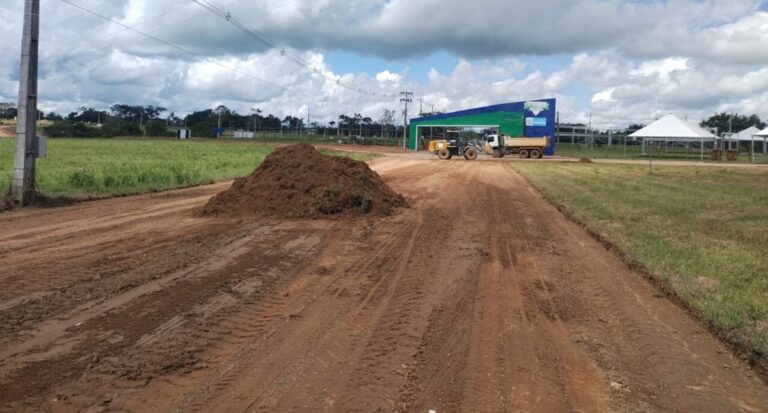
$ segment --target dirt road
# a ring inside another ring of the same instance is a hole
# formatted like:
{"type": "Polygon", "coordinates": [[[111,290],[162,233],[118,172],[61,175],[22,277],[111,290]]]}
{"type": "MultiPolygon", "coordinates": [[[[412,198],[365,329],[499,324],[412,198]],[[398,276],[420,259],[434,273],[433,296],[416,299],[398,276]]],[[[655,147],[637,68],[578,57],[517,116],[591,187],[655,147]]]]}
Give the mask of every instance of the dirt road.
{"type": "Polygon", "coordinates": [[[0,125],[0,138],[8,138],[15,137],[15,128],[10,126],[6,126],[0,125]]]}
{"type": "Polygon", "coordinates": [[[347,411],[484,412],[513,411],[760,412],[768,407],[768,387],[696,322],[545,201],[503,162],[436,161],[394,156],[377,160],[372,164],[392,187],[408,197],[413,207],[387,219],[347,221],[244,221],[196,218],[191,212],[227,184],[94,202],[52,210],[32,210],[0,214],[0,411],[347,411]]]}

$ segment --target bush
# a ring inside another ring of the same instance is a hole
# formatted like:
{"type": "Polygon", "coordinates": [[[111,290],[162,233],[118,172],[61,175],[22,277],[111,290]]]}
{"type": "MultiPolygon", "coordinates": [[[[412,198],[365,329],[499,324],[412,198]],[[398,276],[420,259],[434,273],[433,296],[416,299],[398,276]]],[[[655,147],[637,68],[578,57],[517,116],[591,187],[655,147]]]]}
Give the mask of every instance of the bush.
{"type": "Polygon", "coordinates": [[[171,137],[176,136],[174,132],[168,129],[165,121],[151,121],[146,124],[146,135],[152,137],[171,137]]]}

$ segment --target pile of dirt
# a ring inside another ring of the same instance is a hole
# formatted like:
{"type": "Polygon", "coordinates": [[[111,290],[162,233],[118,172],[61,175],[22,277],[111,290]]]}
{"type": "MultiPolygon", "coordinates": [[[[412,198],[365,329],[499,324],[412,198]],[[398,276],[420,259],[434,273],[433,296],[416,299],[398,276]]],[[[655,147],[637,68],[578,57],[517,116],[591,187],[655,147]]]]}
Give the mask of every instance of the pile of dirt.
{"type": "Polygon", "coordinates": [[[578,160],[579,163],[593,163],[591,159],[583,157],[578,160]]]}
{"type": "Polygon", "coordinates": [[[397,208],[406,205],[405,199],[386,185],[377,173],[370,169],[366,163],[343,157],[324,155],[308,144],[298,144],[275,149],[253,173],[246,177],[235,180],[231,188],[216,195],[203,207],[202,216],[238,216],[257,215],[296,218],[322,218],[332,216],[381,216],[390,214],[397,208]]]}

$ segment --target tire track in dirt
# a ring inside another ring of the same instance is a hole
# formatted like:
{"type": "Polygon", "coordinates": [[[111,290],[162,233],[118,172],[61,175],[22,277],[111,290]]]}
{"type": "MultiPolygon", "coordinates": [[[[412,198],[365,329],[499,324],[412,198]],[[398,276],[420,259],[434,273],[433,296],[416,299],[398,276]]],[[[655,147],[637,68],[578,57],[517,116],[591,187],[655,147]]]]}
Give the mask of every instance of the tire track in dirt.
{"type": "MultiPolygon", "coordinates": [[[[351,259],[349,268],[336,270],[345,276],[333,281],[327,292],[329,301],[306,318],[302,317],[295,323],[306,325],[297,327],[283,339],[277,331],[269,340],[284,340],[290,342],[289,353],[300,354],[287,360],[262,355],[266,360],[249,362],[238,358],[236,365],[248,366],[246,370],[258,370],[259,362],[279,367],[281,374],[279,380],[255,380],[245,377],[232,381],[239,384],[227,390],[218,389],[211,394],[227,394],[226,399],[214,399],[190,408],[190,404],[183,404],[180,410],[194,410],[213,405],[226,410],[261,409],[280,410],[297,407],[297,402],[292,377],[304,377],[301,384],[312,401],[309,405],[321,406],[325,409],[335,410],[358,404],[338,395],[348,394],[351,387],[357,389],[360,385],[355,378],[362,369],[356,367],[365,356],[373,360],[378,356],[372,348],[381,350],[380,346],[368,344],[377,341],[371,339],[371,334],[379,331],[379,324],[371,322],[371,314],[382,308],[390,310],[395,305],[387,302],[387,297],[400,290],[394,288],[392,281],[399,261],[389,258],[393,256],[401,257],[408,240],[420,233],[412,220],[406,219],[398,224],[393,238],[384,238],[382,245],[367,249],[376,252],[372,258],[368,255],[363,255],[363,259],[351,259]],[[334,376],[334,380],[319,383],[311,378],[319,374],[323,377],[334,376]],[[238,388],[247,388],[250,395],[241,394],[238,388]],[[369,327],[360,332],[361,323],[369,327]],[[388,251],[389,246],[393,246],[396,250],[388,251]],[[343,361],[338,358],[343,354],[343,361]],[[327,311],[329,305],[332,311],[327,311]]],[[[374,399],[379,396],[377,391],[356,391],[374,399]]],[[[382,335],[388,340],[392,340],[387,330],[382,335]]],[[[337,261],[334,267],[345,266],[337,261]]],[[[375,371],[377,363],[371,363],[375,371]]],[[[303,399],[304,406],[310,400],[303,399]]],[[[398,328],[395,322],[392,327],[398,328]]],[[[419,318],[418,314],[411,317],[419,318]]]]}
{"type": "MultiPolygon", "coordinates": [[[[188,394],[177,410],[188,411],[205,411],[207,406],[224,404],[234,410],[232,398],[241,404],[238,410],[257,403],[267,396],[257,397],[272,393],[279,387],[278,374],[283,374],[290,369],[295,369],[296,357],[274,360],[269,363],[274,367],[267,376],[255,383],[251,378],[248,386],[251,399],[242,399],[238,396],[219,401],[212,398],[226,394],[237,393],[238,388],[230,388],[245,374],[250,370],[257,370],[263,356],[262,352],[269,353],[268,346],[279,326],[272,326],[268,335],[254,340],[233,355],[228,355],[227,361],[213,373],[201,388],[188,394]],[[281,366],[278,370],[274,366],[281,366]]],[[[344,261],[339,260],[347,249],[344,245],[339,245],[339,241],[348,238],[350,234],[340,231],[337,240],[328,244],[324,257],[320,259],[319,268],[332,268],[340,274],[328,277],[322,284],[323,288],[316,291],[308,297],[306,301],[299,300],[297,315],[300,323],[313,325],[309,328],[298,332],[305,341],[290,339],[292,347],[300,345],[302,349],[294,349],[295,353],[300,355],[302,351],[313,351],[315,340],[320,341],[332,323],[336,322],[345,311],[342,302],[338,300],[340,296],[345,295],[343,284],[340,279],[348,276],[353,277],[384,256],[392,245],[392,240],[388,240],[373,250],[374,254],[361,256],[356,260],[352,260],[348,268],[344,268],[344,261]],[[320,308],[321,312],[304,315],[304,310],[313,303],[326,299],[329,294],[336,305],[320,308]],[[303,323],[306,317],[312,317],[313,323],[303,323]]]]}
{"type": "Polygon", "coordinates": [[[17,263],[6,266],[9,276],[0,282],[3,289],[0,305],[0,316],[7,321],[0,328],[0,343],[13,340],[15,335],[36,327],[37,323],[54,315],[64,320],[71,311],[81,311],[109,298],[213,257],[210,248],[219,248],[246,234],[243,229],[229,225],[205,224],[187,226],[194,232],[181,234],[177,231],[149,231],[139,235],[119,234],[113,241],[106,243],[98,250],[74,247],[67,252],[49,253],[46,245],[42,245],[44,260],[19,259],[17,263]],[[151,270],[147,272],[147,263],[152,263],[151,270]]]}
{"type": "MultiPolygon", "coordinates": [[[[243,279],[225,290],[229,292],[218,295],[191,312],[200,315],[183,325],[173,322],[173,331],[161,328],[144,338],[144,342],[172,339],[181,335],[191,336],[190,342],[198,346],[214,347],[199,354],[199,363],[207,369],[218,363],[223,351],[246,347],[248,343],[259,341],[270,335],[275,326],[299,316],[294,305],[296,301],[305,300],[311,291],[295,281],[306,271],[303,264],[293,268],[284,261],[261,269],[258,264],[248,264],[245,271],[260,276],[243,279]],[[216,353],[212,358],[209,353],[216,353]]],[[[214,393],[232,384],[231,373],[240,368],[241,363],[229,363],[225,366],[204,374],[213,377],[200,385],[205,393],[214,393]]],[[[291,251],[291,256],[301,261],[313,255],[320,242],[320,238],[310,239],[298,239],[285,245],[285,249],[291,251]]],[[[153,387],[151,395],[166,394],[173,401],[174,388],[179,386],[172,379],[167,379],[153,387]]],[[[147,402],[137,404],[129,400],[115,405],[123,409],[134,411],[154,410],[158,407],[147,402]]],[[[196,410],[196,402],[185,404],[184,411],[196,410]]],[[[160,353],[159,359],[164,359],[171,349],[160,353]]],[[[194,377],[184,377],[187,385],[194,377]]],[[[140,349],[135,349],[139,353],[146,353],[140,349]]],[[[164,410],[171,409],[169,404],[164,410]]],[[[243,351],[238,356],[242,357],[243,351]]]]}
{"type": "MultiPolygon", "coordinates": [[[[324,292],[312,297],[311,301],[302,306],[303,309],[317,301],[331,300],[322,307],[306,316],[312,319],[299,318],[299,323],[305,326],[298,326],[289,340],[291,352],[302,356],[274,359],[267,357],[269,364],[281,366],[276,372],[281,372],[283,377],[290,376],[291,371],[301,371],[312,367],[308,363],[323,362],[324,357],[328,357],[329,353],[309,356],[318,348],[335,348],[341,340],[348,342],[354,338],[346,333],[340,336],[334,335],[339,329],[345,332],[353,330],[349,321],[350,317],[368,318],[366,307],[376,298],[387,277],[377,277],[375,271],[381,270],[390,264],[389,257],[398,240],[412,232],[413,221],[407,219],[396,233],[395,238],[385,238],[380,245],[362,251],[350,252],[348,247],[342,248],[347,254],[360,255],[357,259],[346,259],[340,262],[338,256],[328,256],[337,253],[337,247],[333,247],[319,261],[332,266],[339,275],[333,278],[324,292]],[[351,285],[357,287],[361,281],[365,284],[373,284],[369,289],[356,291],[353,297],[359,297],[360,301],[356,304],[347,288],[351,285]],[[369,249],[374,254],[365,254],[369,249]],[[358,281],[352,283],[348,277],[358,281]],[[303,340],[297,340],[296,335],[300,336],[303,340]],[[343,262],[349,263],[347,268],[343,262]]],[[[225,400],[208,400],[194,395],[195,403],[185,402],[179,410],[206,410],[210,405],[225,406],[227,410],[238,410],[268,406],[280,410],[275,404],[288,383],[279,376],[256,381],[246,378],[249,396],[239,395],[239,386],[232,386],[238,374],[243,374],[242,370],[255,369],[254,363],[267,363],[263,360],[249,360],[245,357],[236,357],[227,363],[226,373],[231,379],[219,385],[216,391],[205,392],[218,396],[225,394],[231,395],[225,400]],[[226,390],[228,385],[236,388],[226,390]]],[[[253,357],[255,352],[248,351],[248,356],[253,357]]],[[[256,344],[266,346],[265,342],[256,344]]],[[[335,354],[330,358],[339,358],[335,354]]],[[[351,357],[347,353],[345,358],[351,357]]]]}
{"type": "MultiPolygon", "coordinates": [[[[616,257],[606,250],[579,229],[572,226],[513,172],[501,164],[497,167],[486,166],[474,188],[481,189],[486,213],[484,250],[488,253],[486,261],[464,281],[463,289],[455,291],[450,305],[433,313],[405,385],[401,389],[402,411],[598,411],[760,411],[760,401],[766,398],[765,387],[748,369],[707,363],[709,371],[691,366],[705,358],[721,358],[722,350],[698,348],[680,341],[676,336],[698,338],[705,332],[681,334],[678,326],[671,328],[668,319],[680,321],[680,314],[663,316],[644,302],[654,294],[642,278],[628,270],[616,257]],[[713,385],[699,386],[700,376],[741,383],[727,390],[715,390],[713,385]],[[624,288],[616,289],[613,274],[624,284],[624,288]],[[640,309],[631,302],[642,302],[640,309]],[[625,285],[630,278],[635,285],[625,285]]],[[[687,319],[688,329],[698,329],[687,319]]]]}
{"type": "MultiPolygon", "coordinates": [[[[27,362],[20,369],[12,370],[0,393],[0,401],[4,401],[10,392],[16,391],[16,384],[26,386],[20,379],[44,368],[48,378],[36,381],[37,390],[44,389],[55,384],[56,374],[71,374],[78,371],[83,372],[80,381],[91,382],[95,389],[101,383],[122,379],[142,385],[154,377],[178,370],[194,367],[198,353],[212,342],[228,336],[232,332],[220,323],[216,317],[234,304],[235,295],[217,293],[241,285],[242,280],[252,275],[261,276],[263,281],[259,287],[267,290],[289,282],[290,277],[282,277],[281,264],[285,262],[287,273],[292,263],[302,263],[300,258],[310,253],[320,241],[320,237],[307,235],[304,227],[297,230],[277,231],[277,236],[261,240],[264,245],[254,241],[256,235],[238,240],[239,246],[233,246],[217,261],[208,261],[204,267],[191,269],[140,287],[99,306],[66,323],[61,323],[56,327],[75,325],[75,329],[49,331],[43,338],[51,339],[50,334],[65,334],[61,341],[69,345],[65,357],[48,359],[43,363],[27,362]],[[283,245],[270,259],[270,254],[247,255],[270,245],[283,245]],[[107,314],[99,318],[88,319],[91,314],[107,314]],[[91,363],[74,362],[82,359],[91,360],[91,363]],[[239,271],[244,266],[253,271],[239,271]],[[300,260],[283,260],[295,256],[300,260]]],[[[78,399],[77,404],[88,406],[89,400],[72,389],[70,400],[78,399]]],[[[29,340],[24,343],[25,348],[45,347],[39,340],[29,340]]],[[[15,362],[24,364],[24,359],[16,358],[15,362]]],[[[102,394],[110,394],[108,385],[102,394]]]]}
{"type": "Polygon", "coordinates": [[[407,196],[413,207],[387,219],[343,221],[201,221],[182,216],[211,190],[206,189],[107,201],[92,209],[100,227],[89,231],[81,214],[72,210],[28,213],[21,221],[1,219],[21,235],[4,240],[32,246],[36,226],[29,221],[52,222],[46,214],[62,217],[58,234],[45,240],[52,263],[37,262],[26,250],[18,249],[0,257],[19,278],[25,264],[35,268],[21,298],[0,298],[0,316],[28,313],[30,321],[14,333],[0,333],[0,343],[9,343],[17,349],[0,360],[0,410],[27,411],[428,411],[761,411],[768,403],[768,391],[755,375],[703,329],[578,227],[563,218],[503,162],[433,161],[389,156],[375,163],[389,184],[407,196]],[[46,331],[60,332],[34,343],[46,331]],[[110,227],[110,214],[121,222],[110,227]],[[146,221],[132,212],[145,211],[146,221]],[[62,281],[48,280],[61,273],[62,281]]]}

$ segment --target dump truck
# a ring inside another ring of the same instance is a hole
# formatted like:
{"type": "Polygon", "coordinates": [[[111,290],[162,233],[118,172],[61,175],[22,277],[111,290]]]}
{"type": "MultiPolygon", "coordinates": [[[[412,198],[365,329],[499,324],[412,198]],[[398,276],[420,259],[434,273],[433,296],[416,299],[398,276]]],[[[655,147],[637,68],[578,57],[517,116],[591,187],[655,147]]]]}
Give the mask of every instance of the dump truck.
{"type": "Polygon", "coordinates": [[[454,139],[448,140],[445,139],[441,140],[430,140],[428,151],[435,154],[442,160],[448,160],[455,156],[462,156],[468,160],[475,160],[480,149],[472,142],[465,142],[460,139],[454,139]]]}
{"type": "Polygon", "coordinates": [[[513,138],[508,136],[496,134],[489,134],[485,136],[485,145],[484,149],[485,153],[491,154],[496,158],[500,158],[506,155],[517,154],[522,158],[542,158],[545,150],[549,145],[550,141],[548,136],[540,137],[525,137],[513,138]]]}

